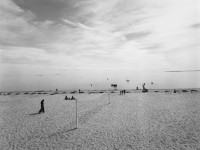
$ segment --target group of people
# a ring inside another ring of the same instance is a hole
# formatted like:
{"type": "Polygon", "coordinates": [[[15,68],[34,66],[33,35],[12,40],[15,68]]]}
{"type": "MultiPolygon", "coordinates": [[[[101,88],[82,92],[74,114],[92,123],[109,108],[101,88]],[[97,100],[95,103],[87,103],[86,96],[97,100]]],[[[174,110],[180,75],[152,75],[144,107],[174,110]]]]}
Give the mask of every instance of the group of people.
{"type": "MultiPolygon", "coordinates": [[[[41,107],[39,111],[39,115],[40,114],[45,112],[44,105],[44,98],[41,102],[41,107]]],[[[66,95],[65,100],[76,100],[73,96],[70,98],[69,99],[66,95]]]]}
{"type": "Polygon", "coordinates": [[[69,99],[66,95],[65,100],[75,100],[75,98],[73,96],[70,98],[69,99]]]}
{"type": "Polygon", "coordinates": [[[126,94],[126,90],[121,90],[120,93],[120,95],[125,95],[126,94]]]}

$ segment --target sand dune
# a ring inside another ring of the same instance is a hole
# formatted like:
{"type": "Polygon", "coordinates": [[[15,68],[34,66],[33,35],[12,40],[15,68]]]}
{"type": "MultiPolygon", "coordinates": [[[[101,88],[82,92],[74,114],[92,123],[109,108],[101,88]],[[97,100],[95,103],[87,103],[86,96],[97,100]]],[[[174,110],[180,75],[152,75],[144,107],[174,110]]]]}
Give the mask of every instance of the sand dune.
{"type": "MultiPolygon", "coordinates": [[[[123,96],[113,92],[110,96],[111,104],[108,104],[108,93],[92,94],[73,94],[74,97],[78,99],[78,118],[79,124],[78,129],[75,129],[75,101],[68,101],[64,100],[65,94],[47,95],[18,95],[0,96],[1,109],[1,114],[2,118],[0,124],[0,149],[75,149],[148,149],[167,149],[189,149],[193,150],[200,149],[200,93],[183,93],[179,94],[167,93],[153,93],[129,93],[123,96]],[[45,114],[37,114],[40,108],[40,100],[45,99],[45,114]]],[[[72,94],[66,94],[70,97],[72,94]]]]}

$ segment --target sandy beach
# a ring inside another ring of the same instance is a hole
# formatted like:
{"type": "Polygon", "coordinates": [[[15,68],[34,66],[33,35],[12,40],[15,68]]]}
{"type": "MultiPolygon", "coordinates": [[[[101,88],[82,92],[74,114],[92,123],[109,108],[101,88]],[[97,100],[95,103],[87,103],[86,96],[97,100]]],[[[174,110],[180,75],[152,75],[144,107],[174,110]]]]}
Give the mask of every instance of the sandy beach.
{"type": "Polygon", "coordinates": [[[48,149],[70,149],[78,150],[82,149],[87,150],[91,149],[128,150],[138,149],[153,150],[159,149],[168,150],[177,150],[181,149],[190,150],[200,150],[200,92],[191,93],[155,92],[144,93],[138,92],[132,92],[125,95],[119,95],[119,92],[110,94],[110,105],[109,102],[109,97],[108,93],[93,93],[73,94],[74,97],[78,99],[78,127],[76,130],[76,115],[75,110],[76,106],[74,100],[64,100],[66,95],[73,96],[70,93],[50,95],[49,93],[45,94],[27,94],[20,93],[19,95],[12,94],[10,95],[0,95],[1,118],[0,119],[0,150],[9,149],[39,149],[43,150],[48,149]],[[40,101],[44,98],[45,114],[37,114],[40,108],[40,101]]]}

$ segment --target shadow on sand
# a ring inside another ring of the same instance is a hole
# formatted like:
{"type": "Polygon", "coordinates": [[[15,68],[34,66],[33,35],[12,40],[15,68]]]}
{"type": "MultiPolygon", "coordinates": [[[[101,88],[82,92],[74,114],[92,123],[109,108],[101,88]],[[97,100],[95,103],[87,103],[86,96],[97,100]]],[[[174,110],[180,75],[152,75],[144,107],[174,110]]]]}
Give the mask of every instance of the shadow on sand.
{"type": "Polygon", "coordinates": [[[35,115],[42,114],[38,112],[36,113],[28,114],[31,115],[35,115]]]}
{"type": "Polygon", "coordinates": [[[72,131],[77,129],[79,129],[75,127],[75,128],[67,130],[61,133],[72,131]]]}
{"type": "MultiPolygon", "coordinates": [[[[77,127],[73,128],[68,130],[64,129],[60,131],[56,132],[53,133],[48,135],[48,137],[51,137],[64,134],[65,133],[69,134],[70,132],[70,131],[74,131],[78,129],[77,127]]],[[[73,133],[75,132],[71,132],[73,133]]]]}

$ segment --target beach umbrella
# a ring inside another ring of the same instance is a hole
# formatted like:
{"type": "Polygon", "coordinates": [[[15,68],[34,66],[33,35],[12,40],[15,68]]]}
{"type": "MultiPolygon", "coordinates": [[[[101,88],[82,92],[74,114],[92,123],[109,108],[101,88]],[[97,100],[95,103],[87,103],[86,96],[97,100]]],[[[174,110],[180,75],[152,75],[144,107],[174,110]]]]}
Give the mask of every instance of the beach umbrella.
{"type": "Polygon", "coordinates": [[[111,84],[111,87],[114,87],[116,91],[117,88],[117,84],[111,84]]]}

